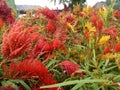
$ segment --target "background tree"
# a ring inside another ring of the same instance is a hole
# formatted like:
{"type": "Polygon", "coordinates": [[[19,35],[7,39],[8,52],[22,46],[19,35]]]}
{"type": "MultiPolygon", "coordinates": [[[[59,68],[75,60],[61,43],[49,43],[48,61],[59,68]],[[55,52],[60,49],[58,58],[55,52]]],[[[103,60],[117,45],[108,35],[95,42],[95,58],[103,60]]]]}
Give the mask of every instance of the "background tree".
{"type": "Polygon", "coordinates": [[[110,0],[106,0],[106,4],[109,6],[112,2],[113,1],[115,2],[114,9],[118,10],[119,8],[120,10],[120,0],[110,0]]]}
{"type": "MultiPolygon", "coordinates": [[[[80,4],[82,8],[83,4],[87,1],[85,0],[59,0],[59,3],[63,3],[63,4],[67,3],[68,5],[68,7],[73,8],[73,5],[76,4],[80,4]]],[[[58,2],[56,1],[58,0],[51,0],[49,1],[54,1],[54,3],[58,2]]]]}

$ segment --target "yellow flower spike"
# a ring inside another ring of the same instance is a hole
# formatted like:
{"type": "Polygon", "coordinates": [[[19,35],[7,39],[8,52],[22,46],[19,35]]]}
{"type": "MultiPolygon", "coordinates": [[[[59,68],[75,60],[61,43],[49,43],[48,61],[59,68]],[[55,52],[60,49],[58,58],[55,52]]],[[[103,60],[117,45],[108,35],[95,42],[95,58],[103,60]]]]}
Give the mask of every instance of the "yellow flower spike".
{"type": "Polygon", "coordinates": [[[115,60],[116,66],[117,64],[119,71],[120,69],[120,58],[118,58],[115,60]]]}
{"type": "Polygon", "coordinates": [[[102,45],[106,43],[110,38],[110,36],[108,35],[104,36],[102,36],[101,39],[100,39],[98,44],[102,45]]]}
{"type": "Polygon", "coordinates": [[[67,28],[73,31],[74,32],[75,32],[74,27],[69,23],[67,23],[67,28]]]}
{"type": "Polygon", "coordinates": [[[78,14],[80,11],[80,4],[76,4],[74,5],[73,6],[73,12],[74,14],[78,14]]]}
{"type": "Polygon", "coordinates": [[[92,7],[90,6],[86,7],[84,7],[82,11],[86,13],[86,15],[89,15],[92,11],[92,7]]]}
{"type": "Polygon", "coordinates": [[[116,38],[117,42],[120,42],[120,38],[117,36],[116,38]]]}
{"type": "Polygon", "coordinates": [[[81,62],[85,60],[85,58],[84,54],[81,54],[80,52],[79,57],[81,62]]]}
{"type": "Polygon", "coordinates": [[[103,6],[99,9],[99,13],[105,20],[107,18],[108,14],[108,12],[104,5],[101,5],[103,6]]]}
{"type": "Polygon", "coordinates": [[[85,24],[85,28],[90,32],[95,32],[96,30],[96,28],[94,27],[92,27],[92,23],[88,22],[85,24]]]}
{"type": "Polygon", "coordinates": [[[108,60],[120,57],[120,55],[115,53],[116,54],[112,53],[109,53],[102,56],[103,61],[104,60],[107,60],[110,59],[108,60]]]}

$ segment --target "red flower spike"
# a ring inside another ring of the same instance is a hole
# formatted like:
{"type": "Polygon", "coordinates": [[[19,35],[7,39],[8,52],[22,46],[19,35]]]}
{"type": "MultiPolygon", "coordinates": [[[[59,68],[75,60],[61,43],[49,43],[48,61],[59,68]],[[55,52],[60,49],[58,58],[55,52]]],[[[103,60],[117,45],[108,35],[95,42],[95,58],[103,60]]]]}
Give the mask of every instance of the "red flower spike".
{"type": "Polygon", "coordinates": [[[96,22],[99,20],[99,16],[97,15],[92,15],[90,19],[90,20],[95,27],[97,24],[96,22]]]}
{"type": "MultiPolygon", "coordinates": [[[[39,82],[40,82],[39,86],[54,84],[56,83],[56,79],[55,81],[52,76],[50,74],[47,69],[41,62],[37,60],[34,60],[30,59],[32,60],[27,60],[21,61],[17,63],[13,62],[9,65],[11,66],[7,68],[9,70],[4,69],[4,66],[3,69],[5,73],[5,77],[7,78],[25,80],[30,79],[34,79],[34,77],[37,77],[39,82]]],[[[57,88],[43,89],[38,89],[41,88],[36,86],[36,88],[39,88],[36,90],[57,90],[57,88]]]]}
{"type": "Polygon", "coordinates": [[[90,39],[90,36],[88,30],[85,30],[84,33],[85,38],[88,40],[90,39]]]}
{"type": "Polygon", "coordinates": [[[25,52],[30,48],[31,44],[32,43],[38,40],[38,33],[34,32],[30,32],[32,31],[31,30],[33,31],[33,28],[35,29],[37,28],[32,27],[29,27],[23,30],[21,26],[24,26],[22,25],[18,27],[17,28],[17,23],[16,26],[12,25],[14,26],[10,28],[9,32],[5,32],[3,35],[3,41],[1,50],[4,57],[9,59],[13,59],[20,56],[21,55],[25,52]]]}
{"type": "Polygon", "coordinates": [[[54,50],[53,43],[53,42],[48,43],[47,40],[48,39],[43,38],[40,40],[41,41],[37,43],[33,49],[27,56],[26,58],[37,58],[39,54],[40,55],[44,55],[45,57],[49,55],[49,53],[50,53],[54,50]]]}
{"type": "Polygon", "coordinates": [[[60,48],[61,45],[60,40],[56,39],[54,39],[53,43],[53,47],[56,49],[60,48]]]}
{"type": "MultiPolygon", "coordinates": [[[[70,76],[74,73],[81,68],[80,66],[74,63],[67,60],[66,60],[61,63],[60,64],[66,71],[68,76],[70,76]]],[[[83,77],[83,73],[79,73],[77,74],[81,77],[83,77]]]]}
{"type": "Polygon", "coordinates": [[[120,43],[117,43],[115,46],[114,51],[116,52],[120,52],[120,43]]]}
{"type": "Polygon", "coordinates": [[[120,19],[120,10],[116,10],[114,14],[114,18],[115,17],[118,19],[120,19]]]}
{"type": "MultiPolygon", "coordinates": [[[[0,90],[15,90],[15,88],[13,88],[13,86],[11,84],[6,86],[2,86],[1,85],[0,90]]],[[[21,90],[21,89],[20,88],[20,90],[21,90]]]]}
{"type": "Polygon", "coordinates": [[[2,18],[0,18],[0,28],[4,26],[4,23],[2,18]]]}
{"type": "Polygon", "coordinates": [[[106,54],[111,52],[111,47],[110,46],[106,46],[102,53],[103,54],[105,55],[106,54]]]}
{"type": "Polygon", "coordinates": [[[73,23],[73,22],[75,19],[72,13],[68,13],[64,18],[65,22],[73,23]]]}
{"type": "Polygon", "coordinates": [[[57,15],[57,13],[55,11],[51,10],[48,8],[43,8],[39,10],[38,11],[35,15],[36,16],[38,16],[40,13],[44,15],[45,16],[47,17],[45,18],[52,19],[56,19],[57,15]]]}
{"type": "Polygon", "coordinates": [[[62,25],[58,25],[55,32],[53,36],[54,36],[54,38],[62,42],[60,43],[63,44],[66,42],[67,38],[67,31],[65,26],[61,24],[62,25]]]}
{"type": "Polygon", "coordinates": [[[11,24],[15,21],[14,17],[12,15],[12,10],[7,4],[5,0],[0,0],[0,18],[1,18],[5,21],[11,24]]]}
{"type": "Polygon", "coordinates": [[[53,33],[56,29],[55,21],[53,20],[49,20],[47,25],[46,26],[46,30],[47,28],[48,32],[53,33]]]}
{"type": "Polygon", "coordinates": [[[99,31],[100,34],[103,26],[103,20],[99,19],[97,22],[97,27],[99,31]]]}
{"type": "Polygon", "coordinates": [[[106,34],[110,35],[110,36],[113,40],[118,34],[118,29],[117,31],[116,27],[112,27],[104,29],[103,33],[106,34]]]}

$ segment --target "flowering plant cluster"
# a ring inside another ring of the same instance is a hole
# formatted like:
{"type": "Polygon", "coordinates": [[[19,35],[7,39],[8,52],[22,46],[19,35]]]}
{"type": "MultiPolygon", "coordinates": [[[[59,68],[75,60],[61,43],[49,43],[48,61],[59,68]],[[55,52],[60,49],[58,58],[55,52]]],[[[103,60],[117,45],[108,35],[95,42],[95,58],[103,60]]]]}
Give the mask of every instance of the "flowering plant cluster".
{"type": "MultiPolygon", "coordinates": [[[[4,32],[0,31],[2,33],[1,36],[2,37],[1,41],[0,68],[0,90],[119,90],[120,88],[120,24],[119,26],[120,20],[120,10],[116,11],[112,9],[112,5],[107,8],[103,6],[98,10],[93,9],[90,7],[84,7],[81,11],[79,5],[75,5],[72,11],[64,8],[62,12],[57,12],[48,8],[41,8],[36,10],[28,11],[25,16],[22,17],[15,20],[15,22],[10,25],[4,32]]],[[[4,16],[3,18],[0,14],[0,18],[4,21],[4,16]]],[[[1,30],[3,28],[1,25],[1,30]]]]}

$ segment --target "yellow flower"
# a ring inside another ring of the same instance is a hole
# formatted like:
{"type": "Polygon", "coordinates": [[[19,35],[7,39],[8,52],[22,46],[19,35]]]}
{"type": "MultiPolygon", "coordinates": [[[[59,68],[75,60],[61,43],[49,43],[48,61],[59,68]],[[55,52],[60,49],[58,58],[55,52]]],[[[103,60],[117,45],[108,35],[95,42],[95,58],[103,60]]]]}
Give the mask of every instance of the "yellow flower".
{"type": "Polygon", "coordinates": [[[116,40],[118,42],[120,42],[120,39],[117,35],[116,40]]]}
{"type": "Polygon", "coordinates": [[[99,13],[105,20],[107,18],[108,14],[108,12],[104,5],[101,5],[103,6],[99,9],[99,13]]]}
{"type": "Polygon", "coordinates": [[[101,39],[100,39],[98,44],[100,44],[101,45],[106,43],[110,38],[110,36],[108,35],[104,36],[102,36],[101,39]]]}
{"type": "Polygon", "coordinates": [[[117,58],[115,61],[115,62],[117,65],[120,71],[120,58],[117,58]]]}
{"type": "Polygon", "coordinates": [[[69,23],[67,23],[67,28],[73,31],[74,33],[75,31],[73,25],[72,25],[69,23]]]}
{"type": "Polygon", "coordinates": [[[120,56],[120,54],[114,53],[107,53],[109,54],[102,55],[102,59],[105,60],[109,60],[107,59],[111,60],[109,59],[119,58],[120,56]]]}
{"type": "Polygon", "coordinates": [[[73,12],[74,14],[78,14],[80,11],[80,4],[75,4],[77,5],[73,5],[73,12]]]}
{"type": "Polygon", "coordinates": [[[92,11],[92,7],[90,6],[86,7],[83,7],[82,13],[83,12],[85,12],[86,15],[89,15],[92,11]]]}
{"type": "Polygon", "coordinates": [[[96,30],[96,28],[92,26],[92,23],[91,22],[87,22],[85,25],[85,28],[90,32],[95,32],[96,30]]]}

